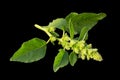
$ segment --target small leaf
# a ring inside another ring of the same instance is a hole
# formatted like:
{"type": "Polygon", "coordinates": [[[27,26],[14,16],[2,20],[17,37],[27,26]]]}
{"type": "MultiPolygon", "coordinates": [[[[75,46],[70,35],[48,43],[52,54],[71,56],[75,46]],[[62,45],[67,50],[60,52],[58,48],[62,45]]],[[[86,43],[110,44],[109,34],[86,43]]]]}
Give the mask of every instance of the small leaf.
{"type": "Polygon", "coordinates": [[[75,66],[74,65],[77,61],[77,55],[73,52],[71,52],[69,56],[69,59],[71,66],[75,66]]]}
{"type": "Polygon", "coordinates": [[[63,18],[59,18],[57,19],[56,19],[51,22],[50,22],[48,26],[51,27],[53,27],[63,30],[66,25],[66,20],[63,18]]]}
{"type": "Polygon", "coordinates": [[[32,39],[27,41],[22,44],[22,45],[14,54],[10,59],[10,61],[16,61],[20,62],[29,63],[40,60],[41,59],[45,56],[46,50],[46,42],[43,40],[38,38],[34,38],[32,39]]]}
{"type": "Polygon", "coordinates": [[[61,68],[67,65],[69,61],[68,60],[68,54],[65,50],[61,49],[60,48],[59,52],[55,58],[54,62],[53,67],[54,72],[57,72],[59,68],[61,68]]]}

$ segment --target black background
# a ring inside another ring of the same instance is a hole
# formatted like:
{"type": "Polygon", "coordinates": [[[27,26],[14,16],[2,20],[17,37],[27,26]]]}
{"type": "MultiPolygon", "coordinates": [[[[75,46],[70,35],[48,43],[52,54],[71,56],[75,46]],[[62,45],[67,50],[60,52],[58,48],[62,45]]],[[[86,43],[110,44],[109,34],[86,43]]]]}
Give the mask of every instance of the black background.
{"type": "Polygon", "coordinates": [[[101,79],[113,77],[113,74],[117,73],[115,68],[119,65],[115,65],[115,55],[113,55],[114,41],[114,39],[110,37],[113,35],[112,16],[112,11],[113,5],[111,1],[109,0],[62,0],[64,1],[58,0],[54,1],[50,0],[51,1],[44,0],[43,2],[42,0],[38,2],[27,1],[29,2],[22,2],[17,1],[11,2],[3,2],[4,5],[2,6],[1,13],[2,13],[1,18],[2,22],[0,30],[1,39],[0,42],[0,71],[1,74],[0,77],[5,76],[7,76],[3,78],[7,78],[8,75],[10,80],[11,79],[22,79],[27,78],[31,79],[32,78],[35,80],[37,79],[42,80],[65,80],[69,79],[74,80],[87,79],[92,79],[96,80],[97,79],[101,79]],[[34,25],[36,23],[42,26],[48,25],[48,23],[57,18],[64,17],[68,14],[71,12],[75,12],[79,13],[84,12],[94,12],[96,13],[103,12],[107,14],[107,17],[98,23],[89,33],[89,38],[87,42],[93,44],[93,47],[97,47],[104,60],[102,62],[92,61],[94,60],[86,61],[82,61],[80,58],[77,62],[73,68],[69,65],[61,69],[56,73],[54,73],[52,68],[54,59],[58,51],[58,47],[52,46],[52,44],[48,44],[47,48],[47,52],[45,58],[39,61],[33,63],[27,64],[15,62],[10,62],[9,60],[10,58],[13,54],[20,46],[23,42],[35,37],[38,37],[43,39],[46,40],[48,39],[48,36],[43,32],[35,28],[34,25]]]}

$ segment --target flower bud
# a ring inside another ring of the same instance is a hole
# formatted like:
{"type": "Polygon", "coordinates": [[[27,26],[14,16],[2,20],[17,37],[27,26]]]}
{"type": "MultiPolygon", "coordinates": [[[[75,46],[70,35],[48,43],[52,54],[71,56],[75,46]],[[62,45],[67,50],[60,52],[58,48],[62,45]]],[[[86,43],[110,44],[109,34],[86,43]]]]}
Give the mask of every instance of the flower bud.
{"type": "Polygon", "coordinates": [[[51,43],[52,42],[56,41],[56,37],[52,36],[50,38],[51,43]]]}
{"type": "Polygon", "coordinates": [[[92,58],[97,61],[102,61],[103,60],[101,55],[97,52],[95,52],[92,54],[92,58]]]}

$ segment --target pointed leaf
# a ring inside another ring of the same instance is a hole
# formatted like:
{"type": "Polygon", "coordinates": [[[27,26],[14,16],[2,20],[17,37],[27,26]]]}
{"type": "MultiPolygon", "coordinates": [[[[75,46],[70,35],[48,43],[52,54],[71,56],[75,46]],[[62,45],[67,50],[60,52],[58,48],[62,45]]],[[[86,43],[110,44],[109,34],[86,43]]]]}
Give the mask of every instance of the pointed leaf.
{"type": "Polygon", "coordinates": [[[68,63],[68,54],[65,50],[61,49],[60,48],[59,52],[55,58],[54,62],[53,67],[54,72],[58,71],[58,69],[63,67],[67,65],[68,63]]]}
{"type": "Polygon", "coordinates": [[[75,66],[74,65],[77,61],[77,55],[73,52],[71,52],[69,56],[69,59],[71,66],[75,66]]]}
{"type": "Polygon", "coordinates": [[[57,19],[56,19],[51,22],[50,22],[48,26],[51,27],[53,27],[63,30],[66,25],[66,20],[63,18],[59,18],[57,19]]]}
{"type": "Polygon", "coordinates": [[[98,13],[97,18],[97,20],[101,20],[107,16],[105,13],[98,13]]]}
{"type": "Polygon", "coordinates": [[[106,17],[106,14],[104,13],[98,13],[100,14],[92,13],[83,13],[79,14],[76,16],[72,18],[74,19],[71,19],[71,21],[73,24],[75,32],[78,34],[80,33],[83,27],[88,27],[89,30],[96,25],[98,21],[104,19],[102,18],[106,17]]]}
{"type": "Polygon", "coordinates": [[[46,50],[46,42],[43,40],[38,38],[34,38],[32,39],[27,41],[22,44],[22,45],[14,54],[10,59],[10,61],[16,61],[20,62],[29,63],[40,60],[41,59],[45,56],[46,50]]]}

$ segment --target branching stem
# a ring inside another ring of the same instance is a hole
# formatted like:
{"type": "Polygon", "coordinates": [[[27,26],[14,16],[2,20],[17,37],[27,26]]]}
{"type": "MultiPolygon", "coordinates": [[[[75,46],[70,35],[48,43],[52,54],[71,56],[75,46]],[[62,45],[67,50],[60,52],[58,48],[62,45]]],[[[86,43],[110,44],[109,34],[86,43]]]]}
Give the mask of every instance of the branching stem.
{"type": "Polygon", "coordinates": [[[37,24],[34,25],[34,26],[39,29],[43,31],[50,37],[52,36],[50,32],[49,32],[44,28],[40,26],[37,24]]]}

